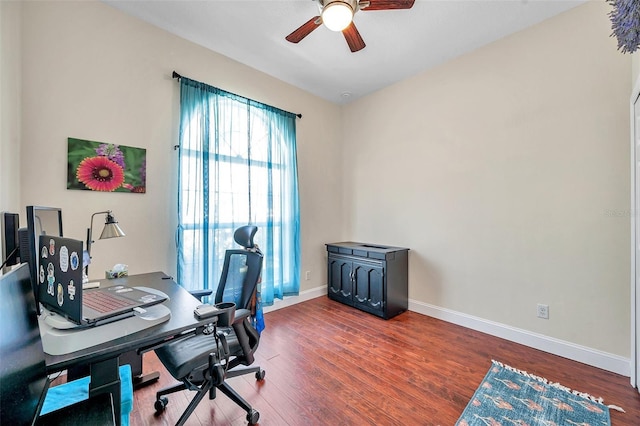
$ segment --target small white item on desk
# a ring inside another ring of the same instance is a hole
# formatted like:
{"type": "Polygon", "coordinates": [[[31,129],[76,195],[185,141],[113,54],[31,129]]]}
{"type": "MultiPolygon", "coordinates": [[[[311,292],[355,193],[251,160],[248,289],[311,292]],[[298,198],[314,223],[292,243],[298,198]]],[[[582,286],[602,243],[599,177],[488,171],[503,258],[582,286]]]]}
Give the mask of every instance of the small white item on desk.
{"type": "Polygon", "coordinates": [[[109,270],[105,271],[105,278],[110,279],[119,278],[124,277],[128,275],[128,265],[124,264],[115,264],[111,270],[109,270]]]}
{"type": "Polygon", "coordinates": [[[93,282],[89,282],[83,283],[82,288],[84,289],[88,289],[97,288],[100,286],[100,282],[99,281],[95,281],[93,282]]]}

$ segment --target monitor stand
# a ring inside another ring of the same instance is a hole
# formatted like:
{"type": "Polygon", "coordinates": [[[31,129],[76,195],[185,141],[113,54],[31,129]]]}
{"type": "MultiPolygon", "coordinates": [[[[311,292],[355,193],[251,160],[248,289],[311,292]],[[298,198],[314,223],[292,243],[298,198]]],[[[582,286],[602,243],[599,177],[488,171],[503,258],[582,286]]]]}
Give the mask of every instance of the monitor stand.
{"type": "Polygon", "coordinates": [[[127,318],[115,320],[101,325],[100,324],[88,327],[75,324],[61,316],[44,309],[39,318],[39,325],[44,351],[51,355],[62,355],[105,343],[146,329],[169,320],[171,313],[168,307],[162,304],[144,308],[145,312],[141,313],[135,312],[132,317],[129,313],[127,318]]]}

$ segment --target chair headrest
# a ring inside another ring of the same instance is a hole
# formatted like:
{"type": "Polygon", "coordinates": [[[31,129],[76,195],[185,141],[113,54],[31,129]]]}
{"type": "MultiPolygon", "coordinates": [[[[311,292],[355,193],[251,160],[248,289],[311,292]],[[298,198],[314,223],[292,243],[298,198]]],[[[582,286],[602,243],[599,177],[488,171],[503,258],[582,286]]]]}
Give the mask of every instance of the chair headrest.
{"type": "Polygon", "coordinates": [[[255,247],[253,239],[258,229],[256,226],[251,225],[247,225],[239,228],[234,232],[234,239],[237,243],[245,248],[250,249],[255,247]]]}

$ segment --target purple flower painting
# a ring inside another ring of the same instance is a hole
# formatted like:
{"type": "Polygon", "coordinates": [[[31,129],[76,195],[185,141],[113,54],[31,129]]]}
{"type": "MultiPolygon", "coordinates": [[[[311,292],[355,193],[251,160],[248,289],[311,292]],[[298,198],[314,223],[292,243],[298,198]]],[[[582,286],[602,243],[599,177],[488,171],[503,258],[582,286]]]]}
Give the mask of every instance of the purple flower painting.
{"type": "Polygon", "coordinates": [[[146,193],[146,149],[110,144],[72,138],[68,138],[68,158],[67,189],[89,190],[103,192],[123,192],[146,193]]]}

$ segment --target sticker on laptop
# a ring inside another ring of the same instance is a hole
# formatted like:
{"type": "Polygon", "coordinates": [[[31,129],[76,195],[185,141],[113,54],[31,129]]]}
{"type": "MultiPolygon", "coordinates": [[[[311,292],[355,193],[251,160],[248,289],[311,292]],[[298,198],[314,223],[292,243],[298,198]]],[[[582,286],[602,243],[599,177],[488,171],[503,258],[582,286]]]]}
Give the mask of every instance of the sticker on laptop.
{"type": "Polygon", "coordinates": [[[54,239],[50,239],[49,246],[49,254],[53,256],[54,254],[55,256],[55,241],[54,239]]]}
{"type": "Polygon", "coordinates": [[[59,251],[59,260],[60,268],[63,273],[65,273],[68,271],[69,263],[69,254],[67,246],[63,245],[62,245],[59,251]]]}
{"type": "Polygon", "coordinates": [[[62,306],[64,302],[64,293],[62,284],[58,283],[57,288],[57,302],[59,306],[62,306]]]}
{"type": "Polygon", "coordinates": [[[71,253],[70,260],[70,265],[72,270],[77,270],[79,266],[79,258],[78,253],[74,251],[74,252],[71,253]]]}
{"type": "Polygon", "coordinates": [[[55,296],[54,288],[55,276],[54,274],[55,270],[53,264],[54,263],[49,262],[47,268],[47,273],[48,273],[47,277],[48,285],[47,289],[47,293],[52,296],[55,296]]]}
{"type": "Polygon", "coordinates": [[[73,279],[72,281],[71,279],[68,286],[68,289],[69,299],[74,301],[76,290],[73,279]]]}
{"type": "Polygon", "coordinates": [[[48,258],[48,250],[46,246],[42,246],[41,252],[41,256],[44,260],[44,258],[48,258]]]}
{"type": "Polygon", "coordinates": [[[39,273],[39,278],[40,284],[44,284],[45,278],[44,264],[40,264],[39,273]]]}

